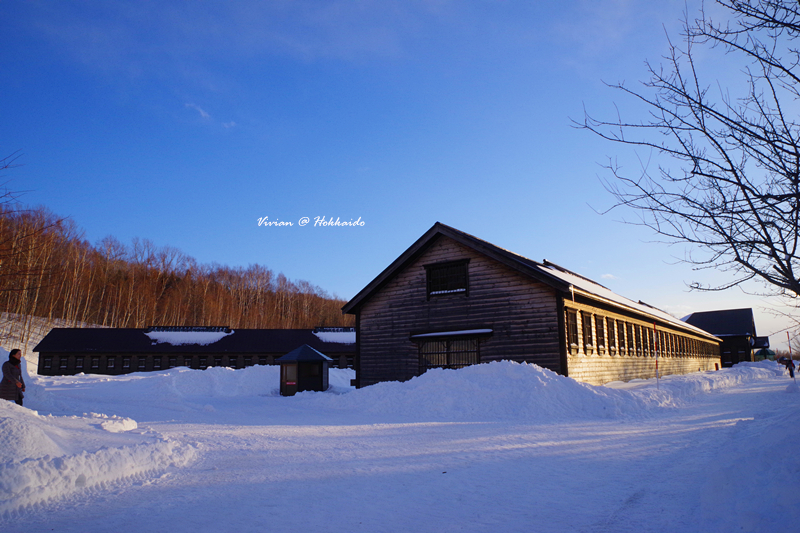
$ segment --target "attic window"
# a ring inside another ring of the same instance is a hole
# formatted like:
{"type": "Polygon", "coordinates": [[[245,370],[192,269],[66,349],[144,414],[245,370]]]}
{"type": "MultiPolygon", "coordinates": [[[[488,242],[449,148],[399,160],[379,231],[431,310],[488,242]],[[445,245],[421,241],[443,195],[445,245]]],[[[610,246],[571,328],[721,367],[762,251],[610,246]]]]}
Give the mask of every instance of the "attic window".
{"type": "Polygon", "coordinates": [[[440,296],[450,294],[463,293],[468,294],[468,267],[469,259],[465,260],[455,261],[434,264],[425,266],[427,281],[427,294],[428,300],[432,296],[440,296]]]}

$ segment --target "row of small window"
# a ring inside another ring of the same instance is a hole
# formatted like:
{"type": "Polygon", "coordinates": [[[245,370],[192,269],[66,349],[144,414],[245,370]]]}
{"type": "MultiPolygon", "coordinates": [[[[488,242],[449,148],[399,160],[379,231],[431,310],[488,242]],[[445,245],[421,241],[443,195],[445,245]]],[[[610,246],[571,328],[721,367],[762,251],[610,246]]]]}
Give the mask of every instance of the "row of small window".
{"type": "MultiPolygon", "coordinates": [[[[194,356],[181,356],[182,366],[201,369],[209,367],[209,359],[212,366],[225,366],[238,369],[238,357],[232,356],[227,357],[227,363],[223,365],[223,356],[197,356],[196,361],[194,356]]],[[[115,371],[120,368],[124,371],[131,371],[133,357],[108,357],[102,370],[115,371]]],[[[178,366],[178,356],[163,357],[157,356],[152,358],[152,370],[160,370],[164,368],[174,368],[178,366]]],[[[94,356],[89,358],[89,370],[101,371],[101,357],[94,356]]],[[[136,357],[135,370],[143,371],[147,369],[147,357],[136,357]]],[[[85,370],[85,357],[76,356],[74,370],[80,372],[85,370]]],[[[62,371],[68,370],[69,357],[58,357],[58,367],[62,371]]],[[[53,358],[45,357],[43,361],[43,370],[53,370],[53,358]]],[[[244,366],[252,366],[254,358],[246,355],[243,359],[244,366]]],[[[267,356],[259,356],[257,365],[268,365],[267,356]]]]}
{"type": "Polygon", "coordinates": [[[581,349],[585,355],[593,354],[596,350],[598,354],[620,355],[662,357],[718,357],[718,347],[714,344],[641,325],[592,313],[566,309],[566,320],[568,347],[571,353],[576,355],[581,349]]]}

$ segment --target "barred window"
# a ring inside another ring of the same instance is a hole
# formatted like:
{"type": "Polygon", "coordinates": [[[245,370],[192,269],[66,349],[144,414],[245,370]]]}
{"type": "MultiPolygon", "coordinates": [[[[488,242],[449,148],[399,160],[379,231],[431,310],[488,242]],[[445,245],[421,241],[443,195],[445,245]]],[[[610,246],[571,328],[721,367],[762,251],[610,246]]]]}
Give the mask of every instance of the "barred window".
{"type": "Polygon", "coordinates": [[[582,338],[584,350],[585,351],[588,349],[593,347],[592,332],[592,315],[586,312],[581,311],[582,327],[582,338]]]}
{"type": "Polygon", "coordinates": [[[605,319],[601,316],[595,314],[595,329],[596,343],[599,349],[605,347],[605,340],[604,325],[605,319]]]}
{"type": "Polygon", "coordinates": [[[642,329],[640,325],[635,325],[636,350],[637,356],[642,356],[643,354],[642,333],[642,329]]]}
{"type": "Polygon", "coordinates": [[[577,314],[575,310],[568,309],[566,312],[566,320],[568,344],[568,349],[572,348],[577,349],[578,345],[578,335],[577,314]]]}
{"type": "Polygon", "coordinates": [[[615,320],[611,318],[606,318],[606,322],[608,335],[607,334],[608,347],[612,348],[616,346],[616,327],[615,320]]]}
{"type": "Polygon", "coordinates": [[[478,364],[480,360],[478,339],[443,339],[423,342],[419,344],[419,372],[423,373],[431,368],[460,368],[471,365],[478,364]]]}
{"type": "Polygon", "coordinates": [[[626,327],[627,347],[629,355],[635,355],[634,325],[630,323],[626,323],[626,327]]]}
{"type": "Polygon", "coordinates": [[[425,266],[427,282],[427,296],[429,300],[431,296],[437,296],[456,293],[468,293],[468,260],[457,261],[427,265],[425,266]]]}

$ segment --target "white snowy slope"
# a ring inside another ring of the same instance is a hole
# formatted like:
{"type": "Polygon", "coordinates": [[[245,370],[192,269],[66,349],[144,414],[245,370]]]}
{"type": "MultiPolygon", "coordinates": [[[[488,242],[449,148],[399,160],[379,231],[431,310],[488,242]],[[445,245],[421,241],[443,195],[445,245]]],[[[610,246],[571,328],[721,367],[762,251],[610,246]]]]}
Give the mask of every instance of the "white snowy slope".
{"type": "Polygon", "coordinates": [[[354,391],[349,385],[353,371],[331,369],[331,389],[324,393],[304,393],[288,398],[278,396],[278,367],[214,368],[203,371],[184,369],[120,376],[30,377],[25,408],[0,401],[0,532],[281,531],[376,531],[661,532],[800,531],[800,466],[794,459],[800,438],[800,393],[781,366],[769,361],[719,371],[600,387],[587,386],[532,365],[498,362],[457,370],[435,370],[404,383],[385,383],[354,391]]]}

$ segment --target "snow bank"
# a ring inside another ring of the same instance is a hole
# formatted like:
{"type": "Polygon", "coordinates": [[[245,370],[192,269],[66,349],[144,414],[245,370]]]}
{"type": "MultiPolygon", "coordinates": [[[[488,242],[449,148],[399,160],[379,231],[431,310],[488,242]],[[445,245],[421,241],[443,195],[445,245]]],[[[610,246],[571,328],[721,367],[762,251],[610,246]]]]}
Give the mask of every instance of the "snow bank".
{"type": "Polygon", "coordinates": [[[66,497],[74,493],[126,479],[135,479],[154,475],[171,467],[185,466],[196,457],[196,451],[194,447],[142,432],[130,433],[138,428],[136,422],[128,418],[95,414],[63,417],[41,416],[36,412],[6,401],[0,401],[0,516],[8,516],[19,510],[28,509],[45,502],[66,497]]]}
{"type": "Polygon", "coordinates": [[[533,364],[499,361],[457,369],[433,369],[406,382],[379,383],[342,396],[320,396],[313,393],[303,393],[297,396],[297,401],[308,403],[309,407],[322,407],[363,412],[383,416],[419,420],[517,420],[542,422],[629,417],[647,417],[655,409],[679,407],[698,395],[746,383],[782,375],[783,367],[771,361],[741,364],[731,369],[678,376],[670,376],[657,382],[653,379],[609,386],[594,386],[579,382],[533,364]]]}

